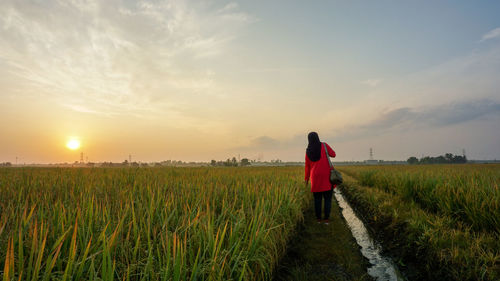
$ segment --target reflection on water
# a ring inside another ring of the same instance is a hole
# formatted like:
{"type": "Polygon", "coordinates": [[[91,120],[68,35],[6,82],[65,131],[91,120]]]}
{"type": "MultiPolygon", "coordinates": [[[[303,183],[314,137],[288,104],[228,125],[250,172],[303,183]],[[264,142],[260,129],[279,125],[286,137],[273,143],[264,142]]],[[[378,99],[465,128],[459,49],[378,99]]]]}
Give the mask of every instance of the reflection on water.
{"type": "Polygon", "coordinates": [[[381,255],[381,246],[373,241],[363,223],[356,215],[351,207],[347,202],[338,188],[335,188],[335,197],[342,210],[342,213],[353,235],[357,242],[361,247],[361,251],[364,257],[368,259],[371,265],[368,269],[368,274],[378,280],[388,280],[392,281],[397,280],[405,280],[403,278],[390,258],[381,255]]]}

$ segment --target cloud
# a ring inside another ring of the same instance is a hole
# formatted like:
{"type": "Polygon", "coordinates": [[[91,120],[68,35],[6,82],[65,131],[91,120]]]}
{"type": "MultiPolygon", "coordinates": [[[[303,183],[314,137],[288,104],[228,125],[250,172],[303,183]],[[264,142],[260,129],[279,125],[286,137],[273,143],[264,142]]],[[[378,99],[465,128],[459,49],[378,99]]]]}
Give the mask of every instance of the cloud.
{"type": "Polygon", "coordinates": [[[250,73],[293,73],[308,72],[313,71],[315,70],[311,68],[299,67],[279,67],[277,68],[252,68],[245,70],[245,72],[250,73]]]}
{"type": "Polygon", "coordinates": [[[238,22],[247,23],[255,22],[259,20],[258,18],[254,16],[244,12],[239,11],[240,7],[238,3],[234,2],[229,2],[231,3],[226,4],[223,8],[219,9],[217,13],[219,14],[225,19],[238,22]]]}
{"type": "Polygon", "coordinates": [[[374,87],[378,86],[382,81],[381,79],[366,79],[368,80],[361,81],[361,83],[369,86],[374,87]]]}
{"type": "Polygon", "coordinates": [[[480,119],[492,117],[496,118],[500,117],[500,102],[486,99],[480,99],[478,100],[465,101],[457,103],[444,104],[419,108],[403,107],[384,112],[374,119],[366,123],[354,126],[337,132],[333,138],[337,141],[345,141],[397,132],[399,133],[414,130],[429,128],[445,127],[480,119]]]}
{"type": "MultiPolygon", "coordinates": [[[[165,110],[181,110],[183,104],[190,104],[200,95],[216,95],[217,83],[211,66],[238,35],[242,28],[253,20],[252,16],[240,10],[239,6],[231,3],[221,8],[195,1],[123,1],[119,0],[101,1],[44,1],[37,3],[12,0],[5,0],[0,2],[0,38],[0,72],[23,85],[23,94],[28,97],[41,96],[75,111],[109,115],[154,112],[165,110]],[[174,101],[180,106],[171,106],[174,101]]],[[[2,88],[2,95],[19,95],[19,90],[14,86],[2,88]]]]}
{"type": "Polygon", "coordinates": [[[281,143],[277,140],[268,136],[262,136],[252,139],[249,146],[252,147],[254,147],[266,149],[270,149],[278,147],[280,144],[281,143]]]}
{"type": "Polygon", "coordinates": [[[239,8],[239,4],[235,2],[231,2],[227,4],[217,12],[222,13],[231,12],[238,9],[239,8]]]}
{"type": "Polygon", "coordinates": [[[265,135],[260,136],[251,138],[248,144],[240,146],[237,146],[232,149],[235,151],[243,151],[247,152],[250,151],[254,152],[259,151],[270,151],[274,152],[279,151],[290,149],[295,149],[304,147],[307,143],[307,132],[302,133],[294,135],[288,138],[277,138],[265,135]]]}
{"type": "Polygon", "coordinates": [[[497,100],[500,81],[500,42],[492,42],[492,44],[479,44],[474,50],[432,66],[411,73],[399,75],[384,81],[365,95],[364,106],[356,106],[365,112],[373,112],[373,108],[386,108],[390,104],[392,108],[415,107],[422,107],[434,104],[448,104],[454,101],[485,99],[497,100]]]}
{"type": "Polygon", "coordinates": [[[481,42],[484,41],[491,39],[492,39],[500,37],[500,27],[498,27],[488,32],[482,36],[481,42]]]}
{"type": "Polygon", "coordinates": [[[500,103],[490,100],[474,100],[474,101],[450,104],[430,108],[421,112],[417,112],[418,119],[416,121],[422,122],[431,126],[438,127],[458,124],[479,119],[491,115],[500,116],[500,103]]]}

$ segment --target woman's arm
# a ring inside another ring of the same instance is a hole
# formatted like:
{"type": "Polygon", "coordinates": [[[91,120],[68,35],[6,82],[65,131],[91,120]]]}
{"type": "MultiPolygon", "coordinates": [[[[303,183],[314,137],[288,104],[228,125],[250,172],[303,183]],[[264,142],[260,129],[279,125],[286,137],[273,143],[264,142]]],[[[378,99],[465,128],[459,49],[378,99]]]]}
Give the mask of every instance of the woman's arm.
{"type": "Polygon", "coordinates": [[[306,154],[305,159],[305,181],[308,182],[310,178],[310,166],[311,164],[309,159],[306,154]]]}
{"type": "Polygon", "coordinates": [[[336,153],[335,152],[329,145],[325,143],[328,151],[328,155],[331,157],[336,157],[336,153]]]}

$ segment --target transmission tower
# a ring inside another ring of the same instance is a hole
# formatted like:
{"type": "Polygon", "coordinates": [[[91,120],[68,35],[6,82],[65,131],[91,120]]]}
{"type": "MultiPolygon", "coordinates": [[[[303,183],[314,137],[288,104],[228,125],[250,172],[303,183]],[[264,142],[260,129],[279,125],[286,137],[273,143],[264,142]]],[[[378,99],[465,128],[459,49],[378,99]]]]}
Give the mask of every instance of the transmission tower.
{"type": "Polygon", "coordinates": [[[84,163],[84,156],[83,152],[81,152],[80,157],[80,163],[84,163]]]}
{"type": "Polygon", "coordinates": [[[132,161],[132,157],[130,153],[129,155],[129,163],[133,162],[132,161]]]}
{"type": "Polygon", "coordinates": [[[370,158],[370,160],[373,160],[373,150],[371,147],[369,150],[370,158]]]}

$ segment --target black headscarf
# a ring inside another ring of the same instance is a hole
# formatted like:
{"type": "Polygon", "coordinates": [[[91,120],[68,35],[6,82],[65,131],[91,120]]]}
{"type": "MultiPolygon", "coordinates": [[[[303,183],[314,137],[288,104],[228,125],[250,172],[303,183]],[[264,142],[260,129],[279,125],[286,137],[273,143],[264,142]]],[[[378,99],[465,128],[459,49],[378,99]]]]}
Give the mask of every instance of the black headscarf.
{"type": "Polygon", "coordinates": [[[318,134],[315,132],[310,132],[308,135],[308,146],[306,150],[306,154],[309,159],[314,162],[318,161],[321,157],[321,143],[318,134]]]}

